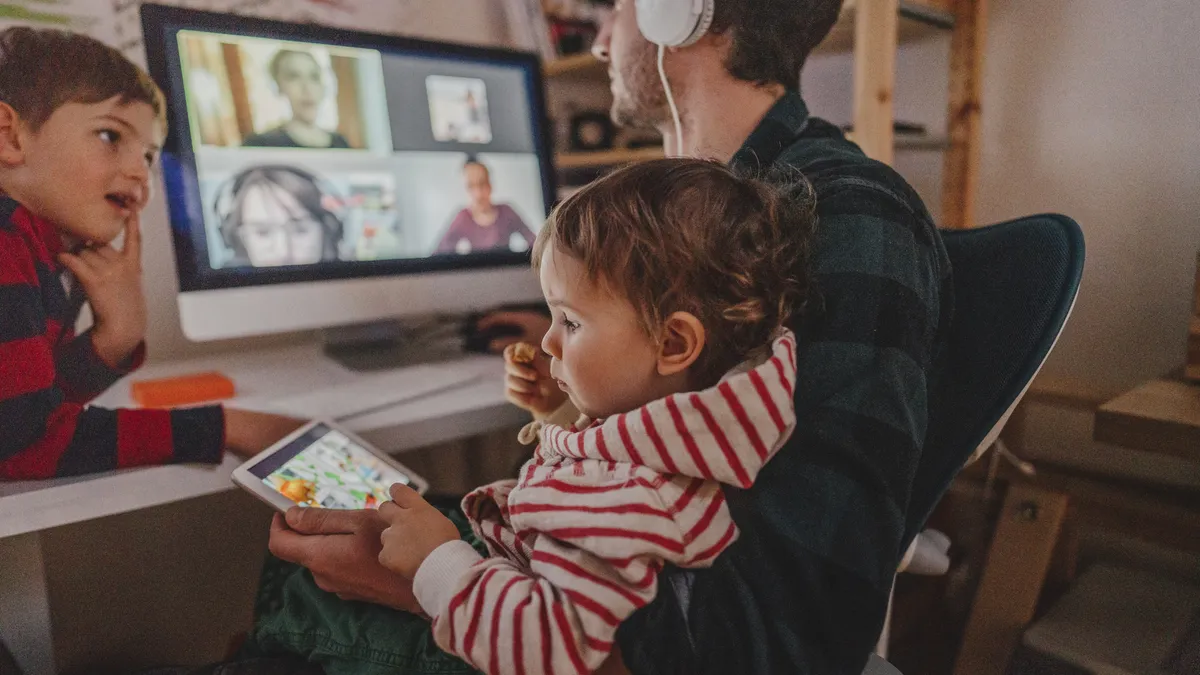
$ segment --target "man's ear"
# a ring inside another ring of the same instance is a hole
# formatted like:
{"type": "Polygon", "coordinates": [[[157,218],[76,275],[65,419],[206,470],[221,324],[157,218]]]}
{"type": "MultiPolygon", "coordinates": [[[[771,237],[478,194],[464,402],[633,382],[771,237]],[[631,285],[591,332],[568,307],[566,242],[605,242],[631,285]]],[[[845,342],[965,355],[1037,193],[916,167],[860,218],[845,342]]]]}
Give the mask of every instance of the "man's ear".
{"type": "Polygon", "coordinates": [[[664,376],[672,375],[685,371],[694,364],[701,354],[706,344],[706,332],[700,321],[693,315],[687,312],[675,312],[665,320],[660,341],[657,368],[658,374],[664,376]]]}
{"type": "Polygon", "coordinates": [[[18,114],[12,106],[6,103],[0,102],[0,164],[9,167],[16,167],[24,163],[24,154],[21,133],[23,124],[18,114]]]}

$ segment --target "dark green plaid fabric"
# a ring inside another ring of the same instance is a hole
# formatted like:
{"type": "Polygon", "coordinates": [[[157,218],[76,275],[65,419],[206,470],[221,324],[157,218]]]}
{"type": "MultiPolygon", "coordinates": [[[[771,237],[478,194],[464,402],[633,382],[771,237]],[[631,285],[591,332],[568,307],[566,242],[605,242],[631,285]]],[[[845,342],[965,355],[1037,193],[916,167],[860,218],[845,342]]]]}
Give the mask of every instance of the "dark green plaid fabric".
{"type": "Polygon", "coordinates": [[[742,535],[708,570],[664,570],[656,600],[622,623],[617,636],[626,662],[635,675],[722,673],[860,675],[881,628],[893,575],[899,561],[910,491],[926,435],[929,393],[944,351],[953,304],[949,262],[938,232],[917,194],[893,169],[868,158],[832,124],[810,117],[799,93],[791,92],[776,104],[731,161],[742,169],[786,165],[800,170],[815,186],[819,221],[812,256],[817,295],[809,312],[792,326],[798,336],[797,429],[787,445],[767,464],[750,490],[724,490],[742,535]]]}
{"type": "MultiPolygon", "coordinates": [[[[327,675],[467,675],[478,672],[459,659],[444,652],[435,644],[429,622],[419,616],[368,603],[345,601],[318,588],[308,570],[269,555],[261,576],[255,611],[255,629],[242,651],[241,658],[299,657],[320,665],[327,675]]],[[[458,526],[461,537],[486,556],[486,548],[474,535],[466,518],[456,509],[443,508],[443,512],[458,526]]]]}

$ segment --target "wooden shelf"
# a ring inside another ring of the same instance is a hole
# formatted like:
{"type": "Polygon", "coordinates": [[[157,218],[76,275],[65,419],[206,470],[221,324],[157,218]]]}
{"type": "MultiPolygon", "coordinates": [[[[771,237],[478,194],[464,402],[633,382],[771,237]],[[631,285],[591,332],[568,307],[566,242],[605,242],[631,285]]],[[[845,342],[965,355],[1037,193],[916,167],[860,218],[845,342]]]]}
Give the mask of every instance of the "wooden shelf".
{"type": "Polygon", "coordinates": [[[543,63],[543,74],[548,78],[572,76],[576,77],[603,78],[607,79],[607,66],[597,59],[589,52],[573,55],[543,63]]]}
{"type": "MultiPolygon", "coordinates": [[[[921,40],[936,34],[947,34],[954,24],[954,16],[946,7],[947,3],[934,0],[901,0],[899,13],[901,18],[898,28],[898,42],[902,44],[921,40]]],[[[842,53],[852,51],[854,46],[856,9],[857,0],[845,0],[838,22],[834,26],[825,40],[815,49],[813,53],[842,53]]]]}
{"type": "MultiPolygon", "coordinates": [[[[905,0],[900,3],[900,15],[903,20],[899,23],[899,42],[904,43],[920,40],[934,34],[943,33],[954,26],[954,17],[946,8],[947,2],[935,0],[905,0]]],[[[546,62],[543,66],[544,75],[548,78],[562,77],[607,78],[607,66],[594,57],[589,51],[546,62]]],[[[827,53],[848,52],[853,49],[857,0],[846,0],[840,17],[825,41],[816,49],[814,53],[827,53]]]]}
{"type": "Polygon", "coordinates": [[[555,158],[556,168],[561,169],[575,169],[613,166],[660,158],[664,156],[663,150],[660,146],[634,149],[621,149],[587,152],[574,152],[558,153],[555,158]]]}
{"type": "Polygon", "coordinates": [[[950,148],[950,141],[948,137],[940,136],[918,135],[910,134],[896,134],[894,142],[895,150],[925,151],[941,151],[950,148]]]}

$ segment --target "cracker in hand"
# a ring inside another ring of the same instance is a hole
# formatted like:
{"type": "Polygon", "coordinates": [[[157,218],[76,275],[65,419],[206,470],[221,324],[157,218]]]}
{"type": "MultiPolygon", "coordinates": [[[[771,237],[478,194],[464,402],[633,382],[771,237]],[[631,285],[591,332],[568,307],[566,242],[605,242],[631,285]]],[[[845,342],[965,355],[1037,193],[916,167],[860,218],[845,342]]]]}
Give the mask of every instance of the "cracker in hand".
{"type": "Polygon", "coordinates": [[[533,363],[536,358],[538,351],[537,347],[529,343],[522,342],[514,345],[511,356],[512,362],[517,364],[528,365],[533,363]]]}

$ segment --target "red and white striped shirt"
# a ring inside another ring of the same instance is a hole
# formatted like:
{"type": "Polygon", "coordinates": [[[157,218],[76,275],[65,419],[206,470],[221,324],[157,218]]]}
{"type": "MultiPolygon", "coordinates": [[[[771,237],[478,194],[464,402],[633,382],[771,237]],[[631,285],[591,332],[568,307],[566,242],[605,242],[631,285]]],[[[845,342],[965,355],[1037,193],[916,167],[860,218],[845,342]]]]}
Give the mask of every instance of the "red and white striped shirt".
{"type": "Polygon", "coordinates": [[[438,645],[489,674],[590,673],[611,653],[618,624],[655,597],[658,573],[666,562],[683,567],[706,567],[738,536],[720,484],[749,488],[759,471],[788,438],[794,427],[795,339],[789,331],[773,341],[770,357],[757,364],[745,363],[709,390],[669,395],[630,412],[594,422],[579,431],[546,424],[541,430],[541,444],[516,481],[503,481],[475,490],[464,499],[463,508],[493,556],[483,560],[465,541],[450,542],[436,549],[422,564],[413,583],[420,604],[434,619],[434,635],[438,645]]]}

